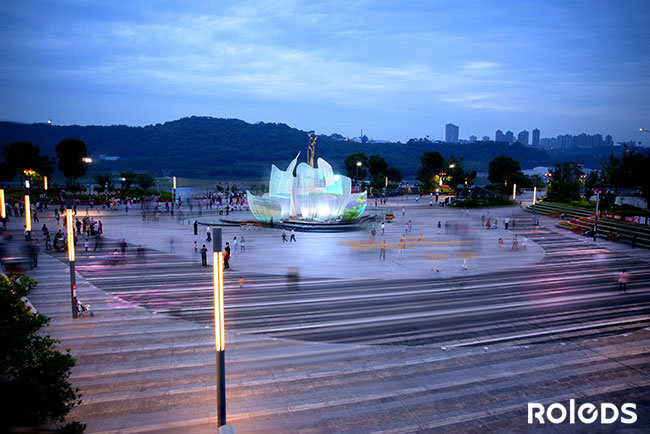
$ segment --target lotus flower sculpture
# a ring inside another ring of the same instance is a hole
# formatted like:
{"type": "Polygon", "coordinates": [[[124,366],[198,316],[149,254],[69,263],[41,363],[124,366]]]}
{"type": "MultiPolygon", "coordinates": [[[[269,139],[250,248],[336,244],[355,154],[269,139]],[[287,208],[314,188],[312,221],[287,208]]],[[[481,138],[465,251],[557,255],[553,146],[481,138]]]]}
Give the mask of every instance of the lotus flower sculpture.
{"type": "Polygon", "coordinates": [[[284,172],[272,164],[269,188],[269,192],[257,197],[247,190],[247,195],[251,211],[258,221],[267,222],[271,220],[278,221],[290,219],[308,220],[322,222],[349,221],[357,219],[366,208],[367,196],[366,192],[353,193],[351,188],[352,183],[350,178],[342,175],[334,174],[331,165],[321,158],[317,159],[317,168],[312,167],[308,164],[302,162],[296,167],[299,153],[284,172]],[[296,176],[293,175],[295,168],[296,176]]]}

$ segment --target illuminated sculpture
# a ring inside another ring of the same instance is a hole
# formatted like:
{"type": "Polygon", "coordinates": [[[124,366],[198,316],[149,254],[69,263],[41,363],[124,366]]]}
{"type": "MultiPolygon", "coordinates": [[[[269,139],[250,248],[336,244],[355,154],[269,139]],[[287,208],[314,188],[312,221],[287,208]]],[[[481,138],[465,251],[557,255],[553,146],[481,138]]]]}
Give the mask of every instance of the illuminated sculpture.
{"type": "MultiPolygon", "coordinates": [[[[321,222],[348,221],[357,219],[365,210],[367,198],[366,192],[352,193],[350,177],[334,174],[331,165],[321,158],[317,159],[318,168],[314,168],[309,164],[301,163],[296,167],[299,153],[284,172],[273,165],[270,178],[269,192],[261,196],[255,196],[248,190],[247,195],[250,207],[255,218],[259,221],[267,222],[271,220],[278,221],[289,219],[297,219],[317,221],[321,222]],[[295,168],[296,176],[292,176],[295,168]]],[[[313,149],[310,135],[310,161],[313,165],[313,149]]]]}

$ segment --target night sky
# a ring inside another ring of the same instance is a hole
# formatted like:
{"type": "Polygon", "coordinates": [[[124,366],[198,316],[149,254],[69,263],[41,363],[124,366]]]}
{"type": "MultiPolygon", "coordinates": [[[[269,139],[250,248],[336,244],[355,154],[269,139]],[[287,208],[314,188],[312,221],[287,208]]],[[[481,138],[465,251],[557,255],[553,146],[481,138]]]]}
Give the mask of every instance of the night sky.
{"type": "Polygon", "coordinates": [[[363,132],[371,138],[407,141],[410,137],[442,138],[446,122],[460,125],[460,138],[494,136],[495,129],[518,131],[540,128],[542,138],[565,134],[611,134],[615,141],[634,140],[650,144],[650,134],[638,132],[640,127],[650,128],[650,2],[637,0],[613,1],[590,0],[410,1],[162,1],[4,0],[0,6],[1,93],[0,120],[32,123],[50,120],[55,124],[148,125],[193,115],[243,119],[249,122],[280,122],[322,134],[339,133],[353,138],[363,132]]]}

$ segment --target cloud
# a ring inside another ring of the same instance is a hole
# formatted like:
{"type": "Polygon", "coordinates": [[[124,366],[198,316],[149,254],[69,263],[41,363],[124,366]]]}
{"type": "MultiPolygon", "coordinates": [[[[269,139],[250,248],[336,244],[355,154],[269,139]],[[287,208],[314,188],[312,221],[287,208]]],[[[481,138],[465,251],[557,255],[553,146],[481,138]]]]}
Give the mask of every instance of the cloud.
{"type": "Polygon", "coordinates": [[[463,65],[462,69],[471,71],[478,70],[491,70],[496,68],[500,66],[499,63],[494,62],[480,61],[472,61],[474,62],[469,62],[463,65]]]}

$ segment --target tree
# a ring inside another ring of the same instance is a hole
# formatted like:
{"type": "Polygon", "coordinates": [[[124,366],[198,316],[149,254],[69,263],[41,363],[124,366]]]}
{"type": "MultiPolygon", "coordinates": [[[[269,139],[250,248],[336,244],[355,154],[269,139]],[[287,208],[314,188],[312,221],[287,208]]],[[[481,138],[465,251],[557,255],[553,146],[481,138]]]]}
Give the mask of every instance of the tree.
{"type": "Polygon", "coordinates": [[[147,190],[155,184],[155,180],[153,176],[149,174],[145,173],[141,174],[136,175],[136,180],[135,180],[138,185],[146,191],[147,190]]]}
{"type": "Polygon", "coordinates": [[[387,170],[386,175],[391,182],[398,182],[402,181],[402,174],[400,170],[400,169],[393,167],[389,167],[387,170]]]}
{"type": "Polygon", "coordinates": [[[136,178],[136,174],[132,172],[121,172],[120,175],[120,180],[122,185],[122,189],[126,191],[128,191],[135,182],[136,178]]]}
{"type": "Polygon", "coordinates": [[[445,162],[441,154],[437,151],[425,151],[421,156],[421,167],[418,169],[416,178],[428,189],[433,188],[435,183],[434,177],[437,177],[443,170],[445,162]]]}
{"type": "Polygon", "coordinates": [[[365,153],[361,152],[357,152],[352,154],[345,158],[344,163],[346,171],[346,175],[354,180],[361,180],[366,178],[367,174],[367,169],[369,166],[369,162],[367,157],[365,153]],[[356,164],[361,161],[361,165],[359,168],[356,164]]]}
{"type": "Polygon", "coordinates": [[[84,142],[73,138],[67,138],[58,143],[55,149],[59,160],[58,168],[70,181],[71,185],[75,183],[76,179],[85,175],[88,167],[88,163],[82,160],[87,156],[87,149],[84,142]]]}
{"type": "Polygon", "coordinates": [[[582,173],[580,168],[576,163],[570,162],[566,162],[561,164],[556,164],[554,169],[550,170],[552,175],[547,194],[548,201],[559,201],[576,200],[580,198],[581,178],[582,173]]]}
{"type": "Polygon", "coordinates": [[[584,195],[586,200],[590,200],[594,193],[594,190],[599,187],[600,181],[600,172],[596,170],[589,172],[586,178],[585,182],[584,195]]]}
{"type": "MultiPolygon", "coordinates": [[[[56,350],[55,345],[59,342],[38,331],[49,322],[49,318],[34,312],[25,304],[24,298],[37,283],[30,278],[10,279],[0,277],[0,363],[0,395],[6,397],[0,409],[0,425],[6,433],[10,427],[35,427],[52,422],[62,422],[69,411],[81,402],[81,395],[78,389],[72,387],[68,381],[70,370],[76,362],[67,350],[65,354],[56,350]]],[[[74,422],[65,427],[71,430],[83,431],[84,425],[74,422]]]]}
{"type": "Polygon", "coordinates": [[[388,166],[384,158],[380,156],[375,154],[370,156],[368,160],[368,170],[370,174],[373,178],[381,174],[385,174],[388,166]]]}
{"type": "Polygon", "coordinates": [[[97,174],[95,178],[96,183],[99,185],[101,189],[105,189],[108,184],[108,187],[107,187],[109,191],[114,189],[114,185],[111,179],[111,178],[110,174],[106,173],[102,174],[97,174]]]}
{"type": "Polygon", "coordinates": [[[620,156],[615,156],[612,152],[607,160],[602,163],[602,174],[603,186],[608,188],[615,189],[623,187],[640,187],[641,193],[646,202],[650,204],[650,176],[647,175],[650,173],[650,155],[646,155],[626,149],[620,156]]]}
{"type": "Polygon", "coordinates": [[[53,173],[54,167],[54,163],[51,157],[44,156],[40,155],[40,147],[29,142],[11,142],[3,150],[3,161],[0,165],[0,176],[6,180],[10,180],[19,174],[22,185],[24,178],[24,170],[33,170],[37,173],[38,177],[49,176],[53,173]]]}
{"type": "Polygon", "coordinates": [[[517,178],[522,176],[520,165],[518,161],[503,155],[499,155],[491,160],[489,164],[488,180],[494,184],[502,184],[506,181],[509,181],[511,185],[517,178]]]}

